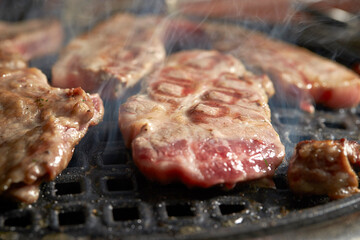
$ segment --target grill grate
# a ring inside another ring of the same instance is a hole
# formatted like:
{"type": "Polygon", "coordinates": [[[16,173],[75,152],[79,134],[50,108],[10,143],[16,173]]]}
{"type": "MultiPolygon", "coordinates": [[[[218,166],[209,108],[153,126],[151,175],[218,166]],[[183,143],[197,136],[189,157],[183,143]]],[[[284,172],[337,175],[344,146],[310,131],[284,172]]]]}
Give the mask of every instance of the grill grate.
{"type": "MultiPolygon", "coordinates": [[[[89,236],[93,238],[150,239],[170,239],[174,236],[183,239],[223,238],[232,236],[243,237],[250,237],[297,228],[303,225],[327,220],[351,213],[360,207],[360,195],[331,202],[327,197],[300,198],[290,193],[287,187],[286,177],[287,161],[278,168],[274,179],[277,189],[258,187],[246,184],[240,184],[230,191],[225,191],[217,187],[209,189],[188,189],[180,184],[174,184],[163,186],[148,181],[138,172],[131,160],[130,153],[126,150],[117,126],[116,107],[106,102],[106,120],[98,126],[91,128],[85,137],[76,148],[74,155],[67,169],[53,181],[42,185],[40,198],[35,204],[29,205],[19,204],[0,198],[0,238],[19,239],[52,239],[57,236],[70,238],[89,236]]],[[[350,140],[360,140],[360,107],[346,110],[331,111],[327,109],[318,108],[315,114],[311,115],[285,105],[281,101],[271,100],[272,122],[286,148],[287,160],[292,155],[295,144],[300,141],[310,139],[339,139],[345,137],[350,140]]],[[[28,10],[23,0],[22,4],[1,13],[3,19],[18,20],[28,17],[25,13],[38,14],[28,10]]],[[[49,76],[51,67],[58,57],[54,55],[29,62],[31,66],[37,66],[49,76]]],[[[141,6],[152,9],[150,2],[160,3],[164,1],[138,1],[141,6]]],[[[31,1],[35,4],[31,9],[42,9],[38,1],[31,1]]],[[[299,39],[298,44],[304,44],[305,40],[299,39]]],[[[346,56],[345,64],[351,65],[346,56]]]]}
{"type": "MultiPolygon", "coordinates": [[[[286,227],[290,228],[301,224],[319,222],[338,216],[347,214],[358,208],[360,197],[356,196],[341,200],[330,202],[327,197],[299,198],[290,193],[286,184],[286,162],[278,169],[275,178],[277,189],[267,188],[246,184],[240,184],[230,191],[224,191],[218,187],[207,189],[188,189],[180,184],[164,186],[147,181],[137,170],[133,164],[129,153],[125,148],[115,121],[105,120],[102,124],[92,129],[77,147],[70,165],[55,181],[43,184],[40,199],[34,205],[23,205],[1,200],[0,207],[0,232],[14,232],[20,237],[30,236],[34,238],[41,238],[56,233],[77,236],[136,238],[149,237],[166,239],[175,236],[186,238],[199,238],[210,236],[221,238],[232,235],[243,236],[260,235],[286,227]]],[[[353,140],[359,140],[360,108],[335,111],[319,108],[313,116],[293,108],[281,106],[276,100],[271,100],[273,123],[286,147],[287,158],[292,155],[295,144],[299,141],[307,139],[338,139],[344,137],[353,140]]],[[[106,116],[107,120],[113,116],[106,116]]]]}

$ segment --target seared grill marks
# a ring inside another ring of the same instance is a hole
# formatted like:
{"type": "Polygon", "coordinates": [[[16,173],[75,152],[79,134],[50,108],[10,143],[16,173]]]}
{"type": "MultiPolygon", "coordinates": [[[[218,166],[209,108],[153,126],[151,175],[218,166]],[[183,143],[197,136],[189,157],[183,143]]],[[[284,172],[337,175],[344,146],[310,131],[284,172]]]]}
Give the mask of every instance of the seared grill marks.
{"type": "Polygon", "coordinates": [[[125,87],[132,86],[142,78],[152,72],[165,58],[164,45],[177,43],[173,38],[195,43],[196,47],[203,42],[205,46],[210,45],[213,49],[230,54],[238,58],[254,71],[268,74],[275,85],[279,96],[283,94],[283,99],[296,104],[302,109],[309,112],[314,112],[314,103],[321,104],[333,108],[340,108],[356,106],[360,101],[360,77],[343,66],[312,53],[308,50],[269,38],[262,34],[244,29],[239,26],[210,23],[200,23],[188,21],[181,19],[169,19],[151,16],[139,17],[128,14],[119,14],[99,25],[92,31],[73,40],[66,48],[60,59],[53,69],[53,82],[55,86],[64,87],[81,87],[90,92],[102,91],[104,96],[109,95],[119,97],[125,87]]]}
{"type": "Polygon", "coordinates": [[[360,101],[360,77],[350,70],[341,65],[317,55],[305,49],[269,38],[262,34],[235,26],[219,24],[203,24],[203,28],[208,35],[214,49],[231,54],[240,59],[249,67],[255,71],[260,71],[269,75],[275,86],[279,96],[284,95],[283,98],[298,105],[303,110],[310,112],[314,111],[313,103],[322,104],[331,108],[343,108],[356,106],[360,101]]]}
{"type": "Polygon", "coordinates": [[[166,183],[179,180],[190,186],[209,187],[218,184],[224,184],[230,187],[239,182],[273,175],[275,169],[281,162],[284,156],[284,148],[270,123],[270,110],[267,104],[268,96],[267,92],[274,93],[268,77],[262,76],[254,76],[245,70],[241,62],[230,56],[211,51],[194,50],[181,52],[170,57],[164,67],[150,76],[146,81],[147,86],[144,93],[132,97],[121,107],[119,117],[119,124],[127,145],[132,147],[133,159],[141,171],[151,179],[166,183]]]}

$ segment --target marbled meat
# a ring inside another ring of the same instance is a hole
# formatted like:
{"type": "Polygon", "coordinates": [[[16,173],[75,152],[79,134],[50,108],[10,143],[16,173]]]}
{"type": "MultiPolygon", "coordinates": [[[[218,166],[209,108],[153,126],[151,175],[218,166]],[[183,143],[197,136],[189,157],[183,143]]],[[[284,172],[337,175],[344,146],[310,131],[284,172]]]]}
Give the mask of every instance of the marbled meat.
{"type": "Polygon", "coordinates": [[[360,101],[360,76],[343,66],[323,57],[317,55],[303,48],[272,39],[258,32],[247,30],[239,26],[213,23],[203,23],[202,27],[208,36],[213,48],[222,52],[229,53],[245,62],[245,65],[256,72],[260,71],[269,75],[276,88],[277,96],[282,96],[284,100],[296,103],[304,110],[310,112],[314,112],[314,102],[332,108],[343,108],[356,106],[360,101]]]}
{"type": "Polygon", "coordinates": [[[265,75],[255,76],[246,71],[242,63],[230,55],[222,54],[216,51],[193,50],[178,53],[171,56],[163,68],[154,73],[146,79],[143,92],[128,99],[126,103],[121,106],[119,116],[119,124],[127,146],[132,148],[133,159],[140,170],[150,179],[165,183],[176,181],[181,181],[189,186],[208,187],[219,184],[232,187],[238,182],[256,179],[271,176],[284,157],[284,147],[270,122],[270,110],[267,103],[268,99],[274,92],[273,85],[265,75]]]}
{"type": "Polygon", "coordinates": [[[27,203],[35,202],[39,194],[39,185],[42,181],[54,179],[68,164],[72,156],[75,146],[85,134],[89,126],[98,124],[102,119],[104,111],[101,99],[98,95],[88,95],[81,88],[65,89],[53,88],[49,86],[45,75],[35,68],[24,68],[15,70],[0,68],[0,119],[1,123],[0,128],[0,193],[27,203]]]}
{"type": "Polygon", "coordinates": [[[102,95],[108,97],[119,97],[122,93],[124,88],[132,86],[138,82],[143,77],[150,72],[158,65],[162,63],[165,57],[165,48],[162,41],[160,31],[157,31],[158,23],[158,19],[153,16],[148,16],[138,17],[131,14],[123,13],[114,16],[98,25],[92,30],[72,40],[64,50],[57,63],[53,66],[52,73],[52,82],[55,87],[80,87],[89,92],[102,92],[102,95]]]}
{"type": "Polygon", "coordinates": [[[63,39],[63,30],[59,21],[47,19],[36,19],[13,23],[0,21],[0,51],[4,53],[4,54],[21,56],[25,61],[48,54],[56,52],[61,46],[63,39]]]}
{"type": "Polygon", "coordinates": [[[356,142],[340,139],[342,140],[331,140],[317,141],[313,140],[303,141],[297,144],[295,152],[290,161],[288,172],[288,180],[290,189],[296,193],[306,195],[327,195],[333,199],[337,199],[347,197],[360,192],[358,188],[358,178],[353,168],[355,166],[359,167],[360,145],[356,142]]]}

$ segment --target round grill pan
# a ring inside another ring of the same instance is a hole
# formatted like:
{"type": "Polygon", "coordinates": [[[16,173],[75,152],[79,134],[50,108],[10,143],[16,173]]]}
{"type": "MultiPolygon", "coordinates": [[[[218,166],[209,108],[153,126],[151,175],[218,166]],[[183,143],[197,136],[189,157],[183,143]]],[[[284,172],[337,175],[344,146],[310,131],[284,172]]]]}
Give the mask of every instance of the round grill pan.
{"type": "MultiPolygon", "coordinates": [[[[278,169],[274,178],[277,188],[259,187],[253,184],[240,184],[230,191],[226,191],[218,187],[207,189],[188,189],[180,184],[164,186],[146,180],[137,170],[132,162],[129,151],[125,148],[115,120],[116,112],[115,110],[106,115],[104,123],[92,128],[76,148],[73,158],[68,167],[55,181],[43,184],[40,198],[37,203],[30,205],[22,205],[4,200],[0,201],[0,236],[10,236],[40,238],[63,234],[79,237],[84,236],[129,239],[149,238],[156,239],[170,239],[175,236],[181,239],[225,238],[234,236],[241,237],[259,236],[318,222],[352,213],[359,208],[360,195],[332,202],[326,197],[302,198],[294,195],[288,190],[286,182],[286,162],[278,169]]],[[[305,113],[272,100],[270,104],[272,109],[273,123],[286,147],[287,159],[291,156],[295,144],[299,141],[307,139],[338,139],[344,137],[355,141],[359,139],[360,108],[346,110],[332,111],[325,109],[318,109],[314,115],[305,113]]],[[[117,109],[117,104],[106,104],[107,109],[117,109]]]]}
{"type": "MultiPolygon", "coordinates": [[[[292,194],[288,189],[286,179],[287,162],[291,155],[296,144],[300,141],[310,139],[336,139],[345,138],[356,141],[360,140],[360,107],[335,111],[317,107],[315,114],[309,114],[288,106],[281,101],[273,99],[270,103],[272,114],[272,122],[286,148],[286,161],[279,167],[274,178],[276,188],[259,187],[254,184],[240,184],[231,190],[224,190],[219,187],[208,189],[188,189],[179,183],[164,186],[148,181],[138,172],[131,159],[131,153],[125,147],[116,122],[119,103],[105,102],[106,114],[104,122],[97,126],[91,128],[85,137],[76,148],[73,158],[66,170],[53,181],[42,185],[40,197],[36,203],[31,205],[19,204],[0,198],[0,239],[70,239],[79,237],[81,239],[101,239],[105,238],[124,239],[201,239],[225,239],[261,237],[265,235],[296,229],[302,226],[326,221],[344,216],[359,210],[360,204],[360,194],[342,200],[330,201],[326,196],[301,198],[292,194]]],[[[56,61],[56,55],[31,62],[50,76],[51,65],[56,61]]],[[[136,92],[139,86],[130,91],[136,92]]]]}

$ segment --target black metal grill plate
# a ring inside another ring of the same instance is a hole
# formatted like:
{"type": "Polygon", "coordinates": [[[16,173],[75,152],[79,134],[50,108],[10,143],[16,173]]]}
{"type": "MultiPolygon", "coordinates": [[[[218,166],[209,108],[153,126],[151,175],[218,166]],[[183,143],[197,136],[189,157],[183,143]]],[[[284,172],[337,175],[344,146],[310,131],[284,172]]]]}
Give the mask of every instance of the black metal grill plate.
{"type": "MultiPolygon", "coordinates": [[[[116,122],[112,120],[116,115],[116,111],[108,111],[115,115],[107,115],[105,121],[98,126],[92,128],[76,148],[73,158],[68,167],[55,181],[43,184],[40,198],[37,203],[30,205],[17,204],[3,200],[0,204],[0,233],[11,232],[21,237],[41,238],[56,233],[63,233],[70,236],[112,237],[126,239],[138,238],[169,239],[175,236],[179,238],[222,238],[235,235],[244,237],[256,236],[294,227],[323,221],[353,212],[359,208],[360,196],[356,195],[346,199],[330,202],[327,197],[302,198],[295,196],[287,189],[286,178],[286,162],[278,169],[275,178],[277,189],[257,187],[250,184],[241,184],[229,191],[216,187],[209,189],[188,189],[180,184],[164,186],[149,181],[140,174],[132,162],[129,151],[125,149],[116,122]]],[[[359,140],[360,108],[334,111],[319,108],[313,116],[294,108],[282,106],[273,99],[271,105],[274,126],[277,130],[286,148],[287,160],[292,154],[293,148],[298,141],[308,139],[339,139],[345,137],[352,140],[359,140]]],[[[107,105],[108,109],[113,107],[107,105]]]]}
{"type": "MultiPolygon", "coordinates": [[[[35,204],[29,205],[18,204],[4,199],[0,199],[0,239],[52,239],[56,237],[60,239],[72,239],[78,237],[97,239],[110,238],[119,239],[171,239],[175,237],[179,239],[215,239],[255,237],[325,221],[358,211],[360,206],[360,194],[341,200],[331,201],[326,197],[301,198],[292,194],[287,188],[286,177],[287,162],[290,157],[297,142],[308,139],[337,139],[344,138],[360,141],[360,107],[352,109],[332,111],[320,108],[312,115],[282,104],[281,101],[271,100],[272,122],[286,148],[286,161],[279,167],[274,178],[277,188],[263,188],[248,184],[241,184],[229,191],[216,187],[209,189],[188,189],[180,184],[164,186],[150,182],[139,173],[131,159],[131,154],[124,146],[116,121],[118,104],[105,103],[107,114],[103,123],[90,129],[88,133],[76,148],[74,155],[67,169],[53,181],[42,185],[40,198],[35,204]]],[[[56,60],[57,56],[52,56],[34,61],[30,65],[39,67],[49,75],[51,66],[56,60]]]]}

